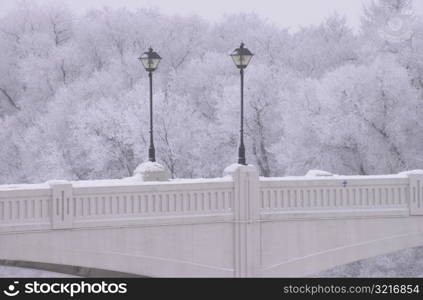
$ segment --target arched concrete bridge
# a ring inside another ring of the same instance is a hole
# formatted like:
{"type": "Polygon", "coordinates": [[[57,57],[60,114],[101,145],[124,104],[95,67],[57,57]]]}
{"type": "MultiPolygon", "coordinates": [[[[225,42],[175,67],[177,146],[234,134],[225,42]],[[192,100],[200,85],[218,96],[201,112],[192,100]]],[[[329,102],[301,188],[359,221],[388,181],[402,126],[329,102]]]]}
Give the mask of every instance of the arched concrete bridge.
{"type": "Polygon", "coordinates": [[[245,277],[306,276],[342,264],[407,248],[423,245],[423,171],[383,176],[349,176],[260,178],[255,167],[234,165],[225,170],[225,176],[221,178],[194,180],[174,180],[166,182],[140,182],[135,179],[88,181],[56,181],[33,185],[0,185],[0,260],[22,261],[86,267],[147,276],[174,277],[245,277]]]}

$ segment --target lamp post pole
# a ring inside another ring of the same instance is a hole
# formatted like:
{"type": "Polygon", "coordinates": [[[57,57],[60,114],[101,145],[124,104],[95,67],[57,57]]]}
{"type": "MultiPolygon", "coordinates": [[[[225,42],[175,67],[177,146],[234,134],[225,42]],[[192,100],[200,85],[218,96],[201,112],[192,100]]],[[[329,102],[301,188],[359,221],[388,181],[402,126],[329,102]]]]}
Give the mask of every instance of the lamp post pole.
{"type": "Polygon", "coordinates": [[[244,70],[242,67],[240,70],[240,84],[241,82],[240,95],[240,104],[241,108],[240,113],[240,143],[238,153],[238,164],[246,165],[245,151],[244,140],[244,70]]]}
{"type": "Polygon", "coordinates": [[[153,138],[153,99],[152,80],[152,71],[149,71],[149,77],[150,97],[150,139],[149,152],[148,150],[149,156],[149,161],[154,162],[156,161],[155,156],[155,150],[153,138]]]}

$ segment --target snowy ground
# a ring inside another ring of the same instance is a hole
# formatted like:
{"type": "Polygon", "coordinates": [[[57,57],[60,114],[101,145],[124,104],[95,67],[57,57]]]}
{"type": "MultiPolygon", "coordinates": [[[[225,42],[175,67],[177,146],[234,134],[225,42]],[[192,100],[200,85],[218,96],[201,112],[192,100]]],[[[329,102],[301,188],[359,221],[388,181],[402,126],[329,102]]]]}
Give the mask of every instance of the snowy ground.
{"type": "Polygon", "coordinates": [[[36,277],[40,278],[59,277],[76,277],[70,275],[40,270],[26,268],[7,266],[0,266],[0,277],[36,277]]]}
{"type": "MultiPolygon", "coordinates": [[[[408,249],[390,254],[367,259],[334,268],[317,274],[312,277],[423,277],[423,247],[408,249]]],[[[16,267],[6,266],[0,266],[0,277],[41,277],[45,278],[52,277],[76,277],[69,275],[47,271],[16,267]]]]}
{"type": "Polygon", "coordinates": [[[380,256],[359,261],[349,264],[341,266],[319,273],[314,277],[423,277],[423,247],[418,247],[404,250],[386,255],[380,256]]]}

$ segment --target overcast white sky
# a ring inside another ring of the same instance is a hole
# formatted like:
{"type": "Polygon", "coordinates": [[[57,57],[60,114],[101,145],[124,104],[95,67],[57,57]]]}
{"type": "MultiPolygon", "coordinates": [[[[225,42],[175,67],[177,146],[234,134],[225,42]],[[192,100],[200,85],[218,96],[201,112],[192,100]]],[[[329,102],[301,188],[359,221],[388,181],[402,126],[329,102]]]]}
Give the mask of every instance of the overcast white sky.
{"type": "MultiPolygon", "coordinates": [[[[25,0],[30,2],[34,1],[41,3],[62,2],[75,11],[82,14],[91,8],[99,8],[106,6],[115,8],[120,7],[126,7],[130,9],[145,7],[157,8],[161,11],[167,14],[178,14],[182,15],[193,14],[197,14],[209,20],[214,21],[219,20],[222,15],[226,14],[244,12],[254,12],[273,23],[285,27],[290,27],[294,29],[300,26],[319,23],[330,14],[335,11],[347,16],[348,21],[352,26],[356,27],[359,23],[362,6],[373,0],[153,0],[40,0],[25,0]]],[[[13,6],[21,0],[0,0],[0,16],[8,12],[13,6]]],[[[415,0],[415,4],[416,12],[423,15],[423,0],[415,0]]]]}

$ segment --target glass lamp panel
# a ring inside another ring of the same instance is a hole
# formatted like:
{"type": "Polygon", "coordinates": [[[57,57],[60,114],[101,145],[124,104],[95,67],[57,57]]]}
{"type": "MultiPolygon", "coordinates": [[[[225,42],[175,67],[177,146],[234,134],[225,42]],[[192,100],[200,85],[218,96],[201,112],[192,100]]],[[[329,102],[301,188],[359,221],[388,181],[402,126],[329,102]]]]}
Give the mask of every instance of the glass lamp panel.
{"type": "Polygon", "coordinates": [[[242,65],[246,67],[249,63],[252,57],[252,55],[241,55],[241,59],[242,65]]]}
{"type": "Polygon", "coordinates": [[[142,55],[140,58],[141,61],[145,69],[149,69],[150,65],[149,61],[151,60],[145,55],[142,55]]]}
{"type": "Polygon", "coordinates": [[[144,67],[147,71],[154,70],[157,68],[160,62],[160,60],[159,58],[141,57],[141,61],[144,67]]]}
{"type": "Polygon", "coordinates": [[[161,59],[159,58],[150,58],[149,60],[149,64],[150,68],[155,69],[157,68],[159,64],[161,59]]]}
{"type": "Polygon", "coordinates": [[[241,61],[241,56],[237,54],[232,54],[231,56],[233,60],[233,61],[237,67],[241,66],[242,62],[241,61]]]}

